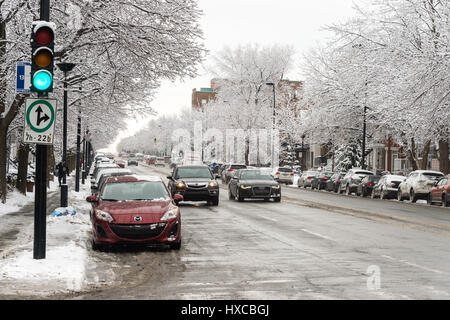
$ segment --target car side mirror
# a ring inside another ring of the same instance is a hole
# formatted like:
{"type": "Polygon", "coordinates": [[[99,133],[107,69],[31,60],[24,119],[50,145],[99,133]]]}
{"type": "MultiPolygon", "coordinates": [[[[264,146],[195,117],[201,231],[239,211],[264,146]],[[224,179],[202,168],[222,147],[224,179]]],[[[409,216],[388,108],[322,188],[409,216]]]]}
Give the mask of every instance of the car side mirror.
{"type": "Polygon", "coordinates": [[[174,200],[177,202],[183,201],[184,197],[180,194],[175,194],[174,196],[174,200]]]}
{"type": "Polygon", "coordinates": [[[97,200],[96,196],[92,195],[90,197],[89,195],[86,199],[87,202],[93,203],[97,202],[97,200]]]}

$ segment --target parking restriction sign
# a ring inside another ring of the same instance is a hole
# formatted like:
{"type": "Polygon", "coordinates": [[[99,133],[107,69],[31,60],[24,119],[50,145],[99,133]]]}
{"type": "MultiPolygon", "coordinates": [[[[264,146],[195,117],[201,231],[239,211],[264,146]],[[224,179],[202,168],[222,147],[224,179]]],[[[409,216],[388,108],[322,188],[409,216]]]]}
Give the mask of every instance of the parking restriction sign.
{"type": "Polygon", "coordinates": [[[56,116],[56,99],[27,99],[26,102],[24,131],[24,142],[31,144],[42,144],[49,145],[53,144],[54,134],[54,128],[56,116]]]}

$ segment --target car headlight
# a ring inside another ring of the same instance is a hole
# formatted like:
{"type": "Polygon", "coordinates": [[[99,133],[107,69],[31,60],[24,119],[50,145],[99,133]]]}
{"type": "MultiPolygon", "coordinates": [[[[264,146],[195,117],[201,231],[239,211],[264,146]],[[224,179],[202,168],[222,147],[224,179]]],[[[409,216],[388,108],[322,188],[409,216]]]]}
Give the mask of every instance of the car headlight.
{"type": "Polygon", "coordinates": [[[114,220],[114,218],[107,212],[99,210],[96,210],[96,217],[101,220],[109,222],[113,222],[114,220]]]}
{"type": "Polygon", "coordinates": [[[174,209],[171,209],[166,212],[160,220],[163,221],[165,221],[177,218],[178,214],[178,211],[174,209]]]}
{"type": "Polygon", "coordinates": [[[212,180],[211,182],[210,180],[209,187],[213,188],[218,186],[218,183],[214,180],[212,180]]]}
{"type": "Polygon", "coordinates": [[[280,185],[275,185],[271,187],[273,188],[271,189],[280,189],[280,185]]]}
{"type": "Polygon", "coordinates": [[[242,189],[246,189],[247,190],[253,188],[250,186],[241,185],[240,188],[242,189]]]}
{"type": "Polygon", "coordinates": [[[180,189],[186,188],[185,187],[185,183],[183,182],[178,182],[177,184],[177,188],[180,189]]]}

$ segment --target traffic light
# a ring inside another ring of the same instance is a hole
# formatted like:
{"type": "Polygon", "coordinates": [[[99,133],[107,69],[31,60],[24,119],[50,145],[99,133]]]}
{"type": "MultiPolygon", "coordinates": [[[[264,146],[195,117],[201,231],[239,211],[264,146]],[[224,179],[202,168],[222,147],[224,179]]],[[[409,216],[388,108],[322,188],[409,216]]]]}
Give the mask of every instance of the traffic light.
{"type": "Polygon", "coordinates": [[[55,24],[50,22],[42,21],[34,21],[31,36],[32,57],[31,58],[31,92],[46,93],[53,91],[53,80],[54,58],[54,36],[55,24]]]}

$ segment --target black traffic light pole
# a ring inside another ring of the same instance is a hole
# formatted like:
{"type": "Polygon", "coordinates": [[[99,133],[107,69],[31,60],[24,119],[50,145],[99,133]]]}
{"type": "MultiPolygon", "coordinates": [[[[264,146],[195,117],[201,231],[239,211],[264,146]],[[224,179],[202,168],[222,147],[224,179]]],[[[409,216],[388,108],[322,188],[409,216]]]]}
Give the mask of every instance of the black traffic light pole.
{"type": "MultiPolygon", "coordinates": [[[[47,145],[36,144],[36,154],[35,199],[34,230],[34,235],[33,258],[36,259],[45,259],[46,255],[46,227],[47,195],[47,145]]],[[[40,5],[40,20],[45,21],[50,21],[50,0],[41,0],[40,5]]],[[[40,93],[37,97],[47,97],[46,93],[40,93]]]]}

